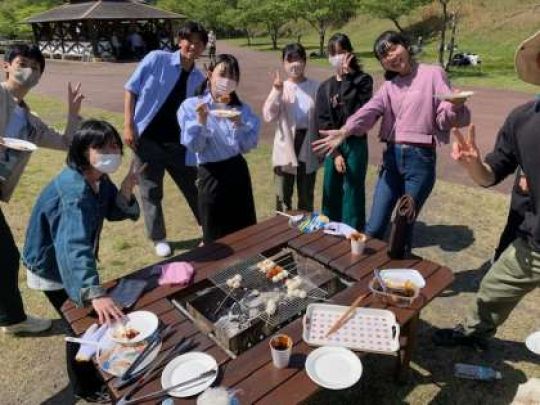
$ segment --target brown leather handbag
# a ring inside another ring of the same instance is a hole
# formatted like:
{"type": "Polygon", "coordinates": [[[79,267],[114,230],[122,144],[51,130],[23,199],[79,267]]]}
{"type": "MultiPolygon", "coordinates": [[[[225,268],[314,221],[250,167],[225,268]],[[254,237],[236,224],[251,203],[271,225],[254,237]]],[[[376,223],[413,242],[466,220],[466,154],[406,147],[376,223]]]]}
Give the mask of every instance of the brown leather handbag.
{"type": "Polygon", "coordinates": [[[416,216],[415,200],[410,195],[405,194],[398,200],[393,219],[388,246],[388,255],[393,259],[402,259],[405,255],[406,251],[411,247],[406,247],[407,237],[407,229],[414,223],[416,216]]]}

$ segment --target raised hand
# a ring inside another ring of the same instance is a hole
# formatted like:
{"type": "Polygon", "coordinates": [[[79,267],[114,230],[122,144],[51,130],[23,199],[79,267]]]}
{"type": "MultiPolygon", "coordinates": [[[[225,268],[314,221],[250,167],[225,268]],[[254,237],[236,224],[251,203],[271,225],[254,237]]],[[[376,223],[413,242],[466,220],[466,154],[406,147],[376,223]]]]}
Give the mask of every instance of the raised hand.
{"type": "Polygon", "coordinates": [[[273,74],[273,87],[277,90],[282,90],[283,86],[283,80],[281,79],[279,70],[276,69],[273,74]]]}
{"type": "Polygon", "coordinates": [[[351,67],[351,63],[355,56],[353,53],[347,53],[343,59],[342,58],[341,74],[346,75],[344,74],[348,74],[352,71],[351,67]]]}
{"type": "Polygon", "coordinates": [[[197,114],[198,123],[202,125],[206,125],[209,112],[208,111],[208,105],[205,103],[199,103],[195,109],[197,114]]]}
{"type": "Polygon", "coordinates": [[[452,133],[455,139],[452,145],[451,157],[464,166],[467,167],[473,164],[481,163],[480,153],[475,140],[475,127],[472,123],[468,128],[467,136],[465,138],[458,128],[453,128],[452,133]]]}
{"type": "Polygon", "coordinates": [[[139,181],[139,176],[146,168],[148,163],[144,163],[138,168],[135,167],[135,160],[132,160],[129,170],[121,184],[120,191],[127,201],[130,201],[132,197],[134,188],[138,185],[139,181]]]}
{"type": "Polygon", "coordinates": [[[81,108],[82,101],[85,97],[81,90],[81,83],[79,82],[73,90],[71,82],[68,82],[68,111],[70,116],[78,116],[80,112],[81,108]]]}
{"type": "Polygon", "coordinates": [[[320,155],[329,155],[344,141],[347,136],[346,130],[342,129],[337,130],[320,130],[319,132],[323,137],[323,138],[313,142],[312,147],[314,152],[320,155]]]}

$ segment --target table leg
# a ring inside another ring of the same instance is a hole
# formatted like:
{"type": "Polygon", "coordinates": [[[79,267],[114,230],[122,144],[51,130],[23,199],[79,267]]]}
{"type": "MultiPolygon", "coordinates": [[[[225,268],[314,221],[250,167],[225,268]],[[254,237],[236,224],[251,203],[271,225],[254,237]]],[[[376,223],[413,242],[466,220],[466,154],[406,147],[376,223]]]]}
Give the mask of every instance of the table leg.
{"type": "Polygon", "coordinates": [[[395,379],[400,382],[405,382],[408,376],[409,370],[410,372],[409,366],[412,355],[416,345],[418,323],[420,314],[417,314],[406,324],[401,328],[401,336],[406,338],[406,342],[404,346],[400,348],[397,357],[395,375],[395,379]]]}

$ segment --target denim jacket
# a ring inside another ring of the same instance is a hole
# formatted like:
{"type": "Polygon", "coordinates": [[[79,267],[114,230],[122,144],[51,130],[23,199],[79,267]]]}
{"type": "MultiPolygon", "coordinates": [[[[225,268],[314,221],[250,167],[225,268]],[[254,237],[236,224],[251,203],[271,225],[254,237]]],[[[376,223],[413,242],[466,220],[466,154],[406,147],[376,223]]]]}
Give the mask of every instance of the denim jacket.
{"type": "Polygon", "coordinates": [[[35,203],[28,227],[23,252],[23,264],[33,273],[42,278],[62,283],[69,297],[79,306],[92,299],[105,295],[105,290],[101,287],[97,269],[96,248],[104,219],[117,221],[129,218],[135,221],[139,216],[139,206],[134,198],[130,203],[119,193],[116,187],[105,174],[100,182],[97,195],[80,172],[68,167],[63,170],[42,192],[35,203]]]}

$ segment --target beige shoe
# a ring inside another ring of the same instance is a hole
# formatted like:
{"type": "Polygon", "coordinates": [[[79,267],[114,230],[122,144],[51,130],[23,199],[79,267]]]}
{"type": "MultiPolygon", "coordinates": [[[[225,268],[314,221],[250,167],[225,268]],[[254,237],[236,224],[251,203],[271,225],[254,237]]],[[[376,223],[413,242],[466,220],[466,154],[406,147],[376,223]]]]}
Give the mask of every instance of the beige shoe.
{"type": "Polygon", "coordinates": [[[27,319],[24,321],[13,325],[1,327],[2,332],[7,334],[30,333],[37,333],[45,331],[49,329],[52,325],[51,319],[44,319],[31,316],[27,314],[27,319]]]}

